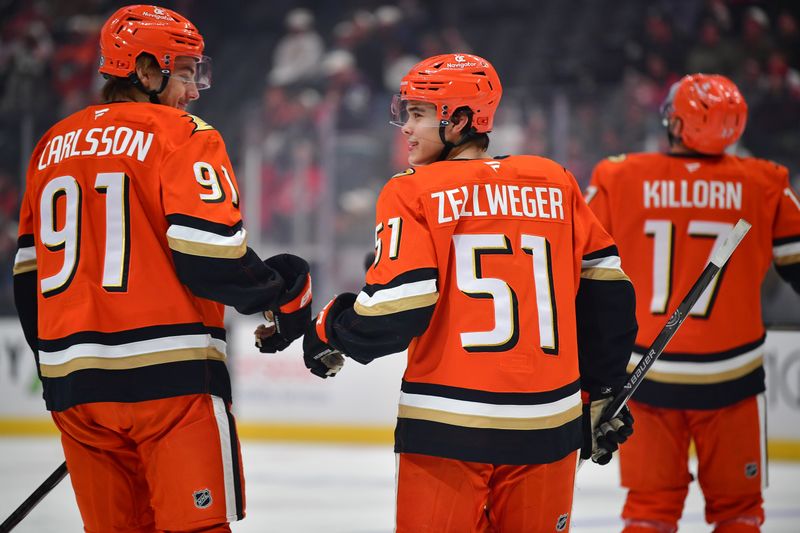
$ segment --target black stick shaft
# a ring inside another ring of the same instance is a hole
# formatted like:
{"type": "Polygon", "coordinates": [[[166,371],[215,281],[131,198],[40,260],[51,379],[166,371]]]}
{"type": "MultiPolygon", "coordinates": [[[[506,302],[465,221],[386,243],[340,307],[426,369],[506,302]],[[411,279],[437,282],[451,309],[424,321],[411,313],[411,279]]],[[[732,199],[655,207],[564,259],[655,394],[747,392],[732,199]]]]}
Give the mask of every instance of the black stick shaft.
{"type": "Polygon", "coordinates": [[[660,332],[643,357],[633,370],[620,393],[614,398],[604,412],[602,418],[608,420],[616,416],[638,387],[642,379],[656,361],[704,291],[723,267],[751,227],[747,221],[740,219],[717,250],[713,253],[711,258],[699,277],[660,332]]]}
{"type": "Polygon", "coordinates": [[[689,312],[701,295],[721,269],[713,263],[709,263],[684,299],[662,329],[646,353],[631,373],[621,391],[612,401],[607,408],[608,419],[616,416],[641,383],[644,376],[656,361],[687,316],[689,312]]]}
{"type": "Polygon", "coordinates": [[[66,462],[64,462],[0,525],[0,533],[7,533],[22,521],[39,502],[66,476],[67,472],[66,462]]]}

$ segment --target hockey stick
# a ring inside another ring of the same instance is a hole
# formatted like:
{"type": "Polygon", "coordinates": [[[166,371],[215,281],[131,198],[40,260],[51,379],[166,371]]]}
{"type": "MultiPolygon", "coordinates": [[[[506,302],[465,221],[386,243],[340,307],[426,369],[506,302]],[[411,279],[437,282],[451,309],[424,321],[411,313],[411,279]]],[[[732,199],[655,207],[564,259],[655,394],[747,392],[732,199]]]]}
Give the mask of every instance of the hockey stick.
{"type": "Polygon", "coordinates": [[[18,507],[0,526],[0,533],[8,533],[26,517],[30,512],[67,474],[67,466],[65,461],[18,507]]]}
{"type": "MultiPolygon", "coordinates": [[[[631,373],[619,394],[613,398],[600,417],[601,423],[609,420],[615,417],[630,398],[641,383],[642,379],[656,361],[679,328],[698,299],[718,273],[724,266],[751,226],[747,221],[741,218],[712,256],[698,279],[673,313],[647,351],[631,373]]],[[[603,452],[597,451],[592,456],[596,459],[603,452]]]]}

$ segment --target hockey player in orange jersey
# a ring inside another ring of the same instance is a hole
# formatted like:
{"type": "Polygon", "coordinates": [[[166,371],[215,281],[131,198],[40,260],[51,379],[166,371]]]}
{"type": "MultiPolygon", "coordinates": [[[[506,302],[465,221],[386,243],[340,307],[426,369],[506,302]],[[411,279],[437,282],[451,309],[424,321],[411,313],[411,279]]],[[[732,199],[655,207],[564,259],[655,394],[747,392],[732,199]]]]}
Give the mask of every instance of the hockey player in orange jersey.
{"type": "Polygon", "coordinates": [[[694,442],[699,462],[698,479],[706,501],[705,516],[718,533],[757,532],[764,519],[761,490],[766,480],[763,346],[765,331],[761,319],[760,284],[772,261],[780,275],[800,293],[800,202],[789,184],[787,168],[769,161],[725,155],[725,148],[737,141],[745,128],[747,105],[735,85],[723,76],[698,74],[687,76],[674,85],[662,109],[671,148],[665,153],[628,154],[609,158],[596,166],[586,195],[590,206],[616,241],[627,272],[636,287],[639,332],[630,365],[636,363],[688,291],[711,254],[740,217],[752,223],[752,229],[721,273],[701,298],[634,395],[630,405],[637,422],[637,431],[621,452],[621,482],[629,491],[623,513],[626,533],[664,533],[676,531],[691,478],[687,465],[690,441],[694,442]]]}
{"type": "Polygon", "coordinates": [[[273,312],[279,329],[272,337],[262,340],[262,351],[277,351],[302,333],[311,317],[309,265],[301,258],[284,254],[262,261],[247,245],[235,176],[220,133],[185,108],[210,81],[202,36],[190,21],[168,8],[128,5],[114,13],[101,30],[101,72],[106,78],[102,104],[83,109],[53,126],[38,143],[30,161],[20,216],[18,250],[14,267],[15,300],[26,339],[36,355],[46,405],[61,432],[68,470],[87,532],[230,531],[228,523],[244,517],[244,489],[239,444],[232,415],[230,381],[227,369],[223,303],[244,313],[273,312]]]}
{"type": "Polygon", "coordinates": [[[375,256],[361,293],[336,296],[310,325],[304,337],[305,364],[317,375],[333,375],[340,366],[329,358],[341,352],[361,363],[408,348],[408,361],[402,384],[395,442],[398,459],[396,532],[529,532],[568,531],[578,450],[586,442],[585,453],[603,449],[599,462],[605,463],[632,429],[627,410],[609,423],[607,436],[593,439],[583,405],[596,416],[623,381],[636,329],[632,286],[621,267],[614,243],[587,207],[572,175],[558,163],[533,155],[490,159],[485,152],[502,88],[496,71],[485,59],[469,54],[446,54],[423,60],[405,76],[393,105],[395,120],[407,140],[410,169],[393,177],[384,187],[376,205],[375,256]]]}

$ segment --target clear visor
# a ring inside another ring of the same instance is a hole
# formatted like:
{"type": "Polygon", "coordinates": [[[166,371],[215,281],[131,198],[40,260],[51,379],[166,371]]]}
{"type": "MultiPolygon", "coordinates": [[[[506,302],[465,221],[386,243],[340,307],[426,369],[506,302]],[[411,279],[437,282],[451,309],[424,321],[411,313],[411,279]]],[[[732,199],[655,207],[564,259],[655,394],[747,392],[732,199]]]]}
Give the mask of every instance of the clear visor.
{"type": "Polygon", "coordinates": [[[680,82],[676,82],[672,84],[672,85],[665,99],[662,103],[659,109],[662,120],[662,126],[668,126],[669,116],[673,111],[673,104],[675,96],[680,85],[680,82]]]}
{"type": "Polygon", "coordinates": [[[404,100],[400,94],[395,94],[393,97],[390,110],[390,124],[395,126],[402,127],[411,121],[417,127],[432,127],[437,128],[441,125],[437,115],[437,109],[435,105],[431,103],[412,100],[404,100]]]}
{"type": "Polygon", "coordinates": [[[210,88],[211,84],[212,63],[210,57],[206,56],[196,57],[180,56],[176,58],[170,77],[175,79],[185,84],[194,84],[197,90],[202,90],[210,88]]]}

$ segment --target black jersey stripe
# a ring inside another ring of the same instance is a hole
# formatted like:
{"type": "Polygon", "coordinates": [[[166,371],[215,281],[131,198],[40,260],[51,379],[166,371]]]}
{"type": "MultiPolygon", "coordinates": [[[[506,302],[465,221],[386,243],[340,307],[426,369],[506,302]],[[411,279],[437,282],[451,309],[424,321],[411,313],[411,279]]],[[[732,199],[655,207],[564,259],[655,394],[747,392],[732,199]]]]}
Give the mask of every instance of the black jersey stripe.
{"type": "Polygon", "coordinates": [[[234,307],[242,314],[249,314],[278,308],[278,301],[284,290],[284,281],[278,272],[266,265],[260,257],[251,249],[247,248],[245,254],[238,258],[216,258],[191,255],[172,250],[172,256],[179,279],[196,296],[234,307]]]}
{"type": "Polygon", "coordinates": [[[40,351],[53,352],[63,350],[77,344],[84,344],[121,345],[141,341],[168,337],[188,335],[207,334],[219,340],[226,340],[226,333],[224,328],[208,326],[198,322],[192,323],[157,325],[114,332],[82,331],[57,339],[39,339],[38,344],[40,351]]]}
{"type": "Polygon", "coordinates": [[[572,395],[580,391],[580,381],[578,380],[554,390],[543,392],[493,392],[449,386],[427,383],[411,382],[403,380],[401,387],[402,392],[410,394],[416,394],[497,405],[535,405],[552,403],[572,395]]]}
{"type": "Polygon", "coordinates": [[[606,257],[620,256],[616,245],[612,245],[607,247],[590,253],[583,256],[581,260],[589,260],[598,259],[606,257]]]}
{"type": "MultiPolygon", "coordinates": [[[[730,349],[718,352],[698,353],[663,352],[659,358],[660,361],[708,363],[727,360],[753,350],[764,344],[766,335],[764,335],[756,340],[730,349]]],[[[633,352],[640,355],[646,355],[648,348],[639,345],[634,345],[633,352]]]]}
{"type": "Polygon", "coordinates": [[[385,284],[368,284],[363,287],[361,291],[372,297],[377,291],[398,287],[410,283],[421,281],[438,280],[438,270],[435,268],[421,268],[405,272],[395,277],[389,282],[385,284]]]}
{"type": "Polygon", "coordinates": [[[89,369],[75,371],[64,377],[54,378],[42,378],[45,402],[48,410],[62,411],[79,404],[98,402],[137,402],[193,394],[207,393],[220,397],[227,403],[232,402],[230,380],[225,362],[212,360],[191,360],[147,366],[124,370],[111,370],[89,369]]]}
{"type": "Polygon", "coordinates": [[[206,220],[204,219],[183,214],[171,214],[166,217],[169,224],[189,227],[199,230],[217,234],[222,236],[229,237],[237,233],[243,226],[243,222],[240,221],[231,226],[206,220]]]}
{"type": "Polygon", "coordinates": [[[713,384],[680,384],[656,382],[647,379],[643,379],[632,398],[636,401],[657,407],[676,409],[696,409],[700,410],[721,408],[733,404],[765,391],[765,373],[762,365],[749,373],[737,379],[713,384]]]}
{"type": "Polygon", "coordinates": [[[17,244],[18,248],[24,248],[31,247],[35,245],[35,240],[33,234],[25,234],[19,236],[17,240],[17,244]]]}
{"type": "Polygon", "coordinates": [[[772,242],[773,247],[776,247],[782,245],[796,242],[800,242],[800,235],[793,235],[795,236],[781,237],[783,238],[774,239],[772,242]]]}
{"type": "Polygon", "coordinates": [[[509,430],[469,428],[429,421],[410,419],[399,419],[395,431],[395,453],[413,453],[481,463],[514,465],[551,463],[562,459],[582,446],[582,418],[579,417],[557,428],[534,430],[509,430]]]}

